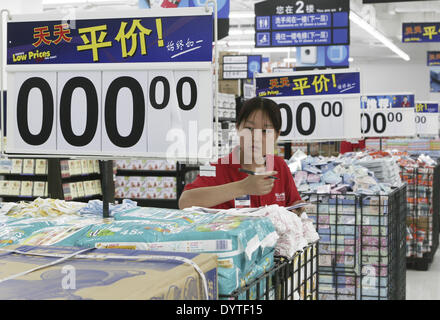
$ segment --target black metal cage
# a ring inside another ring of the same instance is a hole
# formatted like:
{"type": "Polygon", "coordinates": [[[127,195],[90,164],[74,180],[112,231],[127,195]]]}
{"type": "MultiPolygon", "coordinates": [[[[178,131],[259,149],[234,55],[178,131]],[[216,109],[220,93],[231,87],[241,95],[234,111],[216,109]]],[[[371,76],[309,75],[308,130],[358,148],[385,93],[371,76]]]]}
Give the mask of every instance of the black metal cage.
{"type": "Polygon", "coordinates": [[[401,174],[402,180],[406,181],[408,185],[407,198],[408,205],[407,226],[407,268],[419,270],[428,270],[430,264],[438,248],[439,242],[439,194],[440,165],[433,167],[418,167],[420,168],[404,167],[401,168],[401,174]]]}
{"type": "Polygon", "coordinates": [[[327,194],[306,193],[313,205],[307,206],[307,214],[315,221],[320,238],[319,245],[319,259],[318,263],[319,283],[318,298],[324,300],[396,300],[405,299],[406,267],[405,261],[406,251],[406,227],[405,222],[407,210],[406,197],[406,184],[386,195],[327,194]]]}
{"type": "Polygon", "coordinates": [[[309,245],[301,252],[296,252],[294,256],[290,259],[279,256],[275,256],[275,262],[274,266],[263,274],[244,286],[237,289],[229,295],[220,295],[219,299],[236,300],[318,300],[318,242],[309,245]]]}

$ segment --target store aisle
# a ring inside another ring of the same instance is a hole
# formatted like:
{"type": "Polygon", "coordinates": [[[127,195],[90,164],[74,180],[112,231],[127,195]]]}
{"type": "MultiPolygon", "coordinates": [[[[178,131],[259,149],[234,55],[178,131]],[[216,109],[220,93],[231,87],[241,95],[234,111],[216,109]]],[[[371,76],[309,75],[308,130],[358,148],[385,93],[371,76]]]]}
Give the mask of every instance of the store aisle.
{"type": "Polygon", "coordinates": [[[440,250],[438,250],[431,265],[428,271],[423,271],[407,270],[406,299],[409,300],[440,300],[440,250]]]}

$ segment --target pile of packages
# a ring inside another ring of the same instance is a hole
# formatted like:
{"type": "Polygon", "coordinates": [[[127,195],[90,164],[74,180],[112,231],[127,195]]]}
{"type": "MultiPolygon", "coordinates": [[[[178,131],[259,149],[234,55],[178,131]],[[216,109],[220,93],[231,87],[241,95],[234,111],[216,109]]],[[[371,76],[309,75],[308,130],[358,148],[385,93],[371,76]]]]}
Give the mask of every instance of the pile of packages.
{"type": "Polygon", "coordinates": [[[394,158],[390,154],[366,153],[349,153],[335,157],[311,157],[298,150],[287,163],[294,177],[295,183],[299,192],[326,194],[332,194],[351,193],[372,195],[381,194],[389,194],[392,187],[399,187],[402,183],[399,174],[399,168],[394,158]]]}
{"type": "MultiPolygon", "coordinates": [[[[434,236],[433,231],[434,223],[433,219],[434,211],[434,193],[439,191],[434,189],[434,172],[437,162],[428,156],[422,154],[416,159],[412,159],[404,154],[399,158],[399,163],[402,169],[401,172],[402,179],[407,183],[407,200],[408,204],[407,223],[407,257],[411,257],[422,258],[424,254],[432,250],[434,236]]],[[[434,214],[439,214],[439,211],[434,214]]]]}
{"type": "Polygon", "coordinates": [[[0,209],[0,246],[16,244],[39,246],[68,246],[86,248],[105,248],[176,252],[207,253],[215,253],[218,257],[219,294],[226,295],[243,286],[262,274],[273,266],[275,254],[291,258],[294,254],[319,238],[311,221],[305,214],[301,218],[286,209],[275,205],[248,212],[233,209],[229,210],[214,210],[202,208],[190,208],[184,210],[138,207],[134,201],[126,200],[120,205],[110,205],[110,218],[102,219],[102,202],[98,200],[80,203],[49,199],[38,199],[31,203],[3,203],[0,209]]]}

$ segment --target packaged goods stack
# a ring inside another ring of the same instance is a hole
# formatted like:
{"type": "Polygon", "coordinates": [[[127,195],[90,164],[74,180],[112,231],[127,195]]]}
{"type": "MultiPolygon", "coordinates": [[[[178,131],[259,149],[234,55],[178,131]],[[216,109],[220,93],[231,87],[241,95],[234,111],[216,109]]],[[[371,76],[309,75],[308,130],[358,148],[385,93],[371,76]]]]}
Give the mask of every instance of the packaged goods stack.
{"type": "Polygon", "coordinates": [[[402,179],[408,184],[408,191],[407,198],[408,206],[407,229],[407,267],[412,269],[427,270],[437,250],[439,241],[439,216],[440,212],[439,203],[439,174],[440,166],[428,156],[421,155],[417,160],[406,157],[402,157],[399,161],[401,168],[402,179]]]}
{"type": "Polygon", "coordinates": [[[359,153],[330,158],[320,157],[311,157],[298,152],[288,161],[296,183],[303,198],[308,198],[311,203],[306,209],[307,213],[316,223],[320,237],[319,248],[319,299],[330,300],[372,300],[405,299],[405,288],[406,270],[405,259],[406,241],[406,185],[401,183],[400,179],[395,179],[392,184],[380,182],[371,171],[361,165],[360,159],[365,158],[371,161],[371,154],[359,153]]]}
{"type": "MultiPolygon", "coordinates": [[[[122,204],[110,205],[110,218],[102,219],[102,202],[98,200],[83,203],[49,199],[37,199],[31,203],[3,203],[0,212],[0,242],[2,247],[9,245],[26,246],[32,250],[44,250],[45,246],[62,247],[77,247],[77,251],[87,248],[91,250],[112,250],[118,254],[126,256],[143,252],[166,252],[170,255],[191,254],[217,254],[218,293],[221,299],[317,299],[317,250],[316,243],[319,238],[311,220],[305,214],[300,218],[284,208],[275,205],[250,212],[237,210],[214,210],[195,207],[182,210],[145,207],[138,207],[136,202],[126,199],[122,204]]],[[[172,295],[164,293],[167,298],[202,298],[202,294],[179,294],[175,291],[172,295]]],[[[217,282],[211,284],[217,291],[217,282]]],[[[4,297],[8,297],[7,293],[2,292],[4,297]]]]}

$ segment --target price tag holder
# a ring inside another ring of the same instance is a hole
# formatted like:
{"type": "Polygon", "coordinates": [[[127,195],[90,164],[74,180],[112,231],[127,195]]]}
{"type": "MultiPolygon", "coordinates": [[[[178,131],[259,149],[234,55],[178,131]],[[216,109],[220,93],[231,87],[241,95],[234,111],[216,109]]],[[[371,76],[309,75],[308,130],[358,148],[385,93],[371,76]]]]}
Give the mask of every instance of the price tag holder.
{"type": "Polygon", "coordinates": [[[172,157],[176,159],[212,159],[213,106],[212,37],[212,10],[203,8],[186,8],[172,10],[162,9],[116,12],[77,12],[75,29],[63,22],[61,14],[29,15],[12,16],[8,24],[7,59],[8,85],[7,154],[78,155],[120,157],[172,157]]]}
{"type": "Polygon", "coordinates": [[[278,103],[281,110],[282,122],[280,141],[313,141],[355,139],[361,139],[360,124],[360,112],[358,108],[360,96],[360,72],[350,70],[345,72],[337,71],[319,73],[315,71],[299,73],[278,73],[270,75],[265,74],[256,76],[256,92],[257,96],[271,99],[278,103]]]}
{"type": "Polygon", "coordinates": [[[407,93],[401,94],[366,95],[361,97],[361,130],[364,137],[412,137],[416,135],[415,117],[414,98],[414,94],[407,93]]]}
{"type": "Polygon", "coordinates": [[[415,111],[416,111],[415,117],[416,129],[417,134],[422,136],[425,135],[439,135],[439,104],[435,102],[417,102],[415,111]]]}

